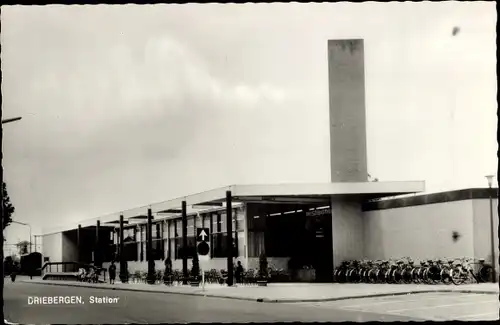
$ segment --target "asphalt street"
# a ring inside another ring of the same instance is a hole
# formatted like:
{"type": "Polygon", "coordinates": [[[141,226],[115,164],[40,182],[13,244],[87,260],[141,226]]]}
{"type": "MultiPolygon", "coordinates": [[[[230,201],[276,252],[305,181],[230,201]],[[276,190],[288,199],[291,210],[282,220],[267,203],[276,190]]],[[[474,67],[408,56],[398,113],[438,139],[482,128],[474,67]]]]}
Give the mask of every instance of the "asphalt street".
{"type": "Polygon", "coordinates": [[[87,324],[106,323],[110,324],[125,323],[147,323],[172,322],[176,323],[197,322],[236,322],[319,321],[398,321],[419,320],[414,318],[398,315],[381,314],[370,311],[348,310],[334,307],[322,308],[306,305],[274,303],[262,303],[249,301],[158,293],[147,293],[126,291],[71,287],[24,283],[14,283],[6,282],[4,290],[4,309],[6,321],[17,323],[42,323],[87,324]],[[92,297],[118,298],[114,302],[106,303],[91,303],[92,297]],[[62,297],[62,304],[39,304],[54,299],[48,297],[62,297]]]}
{"type": "Polygon", "coordinates": [[[405,316],[434,321],[453,320],[471,321],[480,320],[499,320],[499,296],[495,294],[453,293],[422,293],[408,295],[346,300],[333,302],[303,303],[299,305],[313,307],[321,310],[336,309],[364,312],[372,312],[395,316],[405,316]]]}

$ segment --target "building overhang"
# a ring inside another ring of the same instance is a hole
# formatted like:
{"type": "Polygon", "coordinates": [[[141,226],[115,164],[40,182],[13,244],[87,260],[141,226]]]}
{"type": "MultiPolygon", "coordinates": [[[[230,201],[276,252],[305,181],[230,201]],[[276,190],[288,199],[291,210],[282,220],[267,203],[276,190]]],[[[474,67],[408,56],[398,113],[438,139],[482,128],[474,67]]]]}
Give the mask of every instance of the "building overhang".
{"type": "MultiPolygon", "coordinates": [[[[362,202],[373,199],[399,195],[419,193],[425,191],[425,181],[401,181],[399,182],[363,182],[288,184],[246,185],[235,185],[219,188],[150,205],[115,213],[102,217],[85,220],[79,223],[83,227],[90,227],[95,226],[97,220],[101,220],[101,225],[106,224],[117,226],[117,222],[121,214],[130,226],[134,222],[142,222],[147,218],[147,209],[151,208],[154,220],[176,218],[181,214],[182,202],[186,201],[187,215],[194,215],[220,209],[226,203],[226,192],[230,190],[234,207],[240,206],[244,203],[279,204],[311,205],[316,204],[330,204],[332,198],[355,200],[362,202]]],[[[73,225],[68,227],[60,227],[58,231],[47,232],[47,234],[73,229],[77,226],[73,225]]]]}

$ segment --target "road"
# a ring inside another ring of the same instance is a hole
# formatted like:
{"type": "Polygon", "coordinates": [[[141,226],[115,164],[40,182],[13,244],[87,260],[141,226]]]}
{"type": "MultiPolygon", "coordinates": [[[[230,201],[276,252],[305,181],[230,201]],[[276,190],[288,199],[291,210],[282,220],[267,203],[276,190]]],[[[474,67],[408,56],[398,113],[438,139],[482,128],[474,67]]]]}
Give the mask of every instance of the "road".
{"type": "Polygon", "coordinates": [[[15,323],[45,323],[73,324],[160,323],[214,322],[270,322],[313,321],[317,322],[336,321],[405,321],[417,319],[399,315],[387,315],[369,311],[365,312],[335,308],[317,308],[313,306],[304,305],[275,303],[262,303],[247,301],[172,294],[147,293],[126,291],[58,286],[38,284],[6,282],[4,292],[5,303],[4,308],[6,320],[15,323]],[[77,296],[73,299],[76,304],[31,304],[27,303],[34,297],[60,297],[77,296]],[[116,303],[102,304],[90,304],[90,296],[99,297],[119,298],[116,303]],[[77,303],[81,296],[83,304],[77,303]]]}
{"type": "Polygon", "coordinates": [[[376,312],[374,313],[396,316],[402,315],[415,318],[435,321],[452,320],[472,321],[477,320],[499,320],[499,296],[494,294],[452,293],[423,293],[411,295],[356,299],[332,302],[306,303],[300,303],[301,306],[313,307],[319,310],[336,309],[363,312],[376,312]]]}

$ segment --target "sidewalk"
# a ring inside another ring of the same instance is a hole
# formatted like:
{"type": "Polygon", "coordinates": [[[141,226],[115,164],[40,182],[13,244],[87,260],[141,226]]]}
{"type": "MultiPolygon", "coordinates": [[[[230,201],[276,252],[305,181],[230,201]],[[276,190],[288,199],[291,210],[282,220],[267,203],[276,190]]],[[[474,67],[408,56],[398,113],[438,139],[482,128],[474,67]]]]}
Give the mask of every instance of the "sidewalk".
{"type": "Polygon", "coordinates": [[[227,287],[216,284],[206,285],[204,292],[201,287],[179,286],[166,286],[162,284],[150,285],[143,283],[133,283],[127,284],[117,283],[113,285],[107,284],[95,284],[70,281],[52,281],[37,279],[19,279],[19,282],[92,288],[159,293],[170,293],[254,301],[263,302],[310,302],[344,300],[348,299],[400,295],[419,293],[440,292],[499,294],[499,284],[488,283],[484,284],[471,284],[458,286],[450,285],[428,285],[406,284],[397,285],[391,284],[329,284],[305,283],[270,284],[266,287],[248,286],[227,287]]]}

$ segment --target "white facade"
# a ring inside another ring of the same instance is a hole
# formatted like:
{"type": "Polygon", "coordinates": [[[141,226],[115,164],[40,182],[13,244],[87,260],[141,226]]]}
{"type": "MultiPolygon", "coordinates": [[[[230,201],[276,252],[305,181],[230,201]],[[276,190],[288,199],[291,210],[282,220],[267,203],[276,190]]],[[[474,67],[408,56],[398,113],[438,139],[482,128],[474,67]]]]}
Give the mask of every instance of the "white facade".
{"type": "Polygon", "coordinates": [[[43,238],[43,243],[42,254],[44,258],[49,258],[49,262],[59,262],[63,261],[63,233],[52,233],[54,234],[44,235],[43,238]]]}
{"type": "MultiPolygon", "coordinates": [[[[372,211],[364,212],[364,258],[375,260],[406,257],[410,257],[418,261],[429,259],[450,259],[464,257],[484,258],[491,264],[491,235],[489,199],[470,199],[465,200],[372,211]],[[455,242],[452,237],[454,231],[461,235],[455,242]]],[[[495,223],[494,229],[496,235],[498,230],[498,199],[493,199],[493,211],[495,223]]],[[[496,257],[498,257],[498,236],[495,236],[496,257]]]]}

